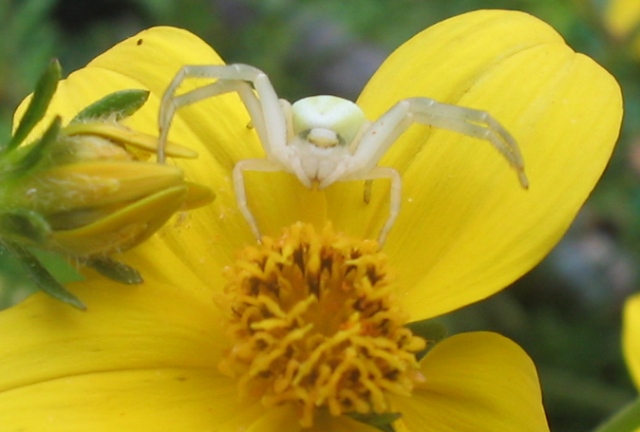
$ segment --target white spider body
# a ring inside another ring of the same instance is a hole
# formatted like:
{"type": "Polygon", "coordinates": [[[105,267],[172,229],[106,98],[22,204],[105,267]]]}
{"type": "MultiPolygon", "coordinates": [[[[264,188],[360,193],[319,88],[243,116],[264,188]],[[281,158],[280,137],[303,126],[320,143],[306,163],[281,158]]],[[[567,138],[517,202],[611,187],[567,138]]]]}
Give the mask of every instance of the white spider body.
{"type": "Polygon", "coordinates": [[[260,230],[247,204],[244,180],[244,171],[276,172],[283,171],[294,174],[305,187],[323,189],[338,181],[364,180],[366,202],[371,180],[383,178],[390,180],[390,214],[377,239],[383,244],[399,212],[401,200],[401,177],[394,168],[377,166],[378,161],[402,133],[413,123],[420,123],[453,131],[488,141],[502,154],[516,171],[522,186],[527,189],[528,184],[520,151],[513,137],[494,119],[486,112],[437,102],[431,99],[418,97],[400,101],[374,122],[368,121],[360,108],[353,102],[333,96],[316,96],[303,99],[293,104],[278,98],[265,73],[249,65],[227,65],[183,66],[165,92],[160,109],[159,120],[160,136],[158,150],[158,162],[164,162],[164,149],[170,124],[176,108],[228,92],[237,92],[248,110],[254,127],[266,153],[266,158],[240,160],[233,168],[234,189],[239,208],[257,239],[261,238],[260,230]],[[177,96],[175,92],[182,82],[189,77],[216,78],[215,82],[177,96]]]}
{"type": "Polygon", "coordinates": [[[287,127],[287,157],[281,162],[282,170],[292,172],[308,188],[316,187],[322,189],[330,185],[348,171],[349,162],[353,155],[353,145],[363,130],[369,124],[360,108],[350,101],[333,96],[316,96],[300,100],[289,107],[287,101],[281,101],[286,115],[287,127]]]}

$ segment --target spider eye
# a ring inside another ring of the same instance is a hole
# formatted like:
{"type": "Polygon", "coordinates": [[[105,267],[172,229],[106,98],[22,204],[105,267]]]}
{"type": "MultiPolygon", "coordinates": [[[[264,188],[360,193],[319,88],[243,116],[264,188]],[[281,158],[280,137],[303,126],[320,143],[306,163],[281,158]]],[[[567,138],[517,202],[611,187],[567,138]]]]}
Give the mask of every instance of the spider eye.
{"type": "Polygon", "coordinates": [[[338,136],[340,143],[351,143],[362,126],[367,121],[361,109],[354,103],[348,100],[333,96],[323,96],[315,96],[302,99],[296,102],[292,106],[292,122],[295,135],[307,134],[312,130],[327,129],[334,132],[338,136]]]}

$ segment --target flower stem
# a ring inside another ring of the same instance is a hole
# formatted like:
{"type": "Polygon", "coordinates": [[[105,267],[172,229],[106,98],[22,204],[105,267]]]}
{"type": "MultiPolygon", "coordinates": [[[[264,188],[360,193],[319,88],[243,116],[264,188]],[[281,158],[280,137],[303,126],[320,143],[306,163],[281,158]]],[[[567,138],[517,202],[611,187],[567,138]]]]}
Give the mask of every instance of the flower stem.
{"type": "Polygon", "coordinates": [[[594,432],[632,432],[640,429],[640,397],[627,405],[604,423],[594,430],[594,432]]]}

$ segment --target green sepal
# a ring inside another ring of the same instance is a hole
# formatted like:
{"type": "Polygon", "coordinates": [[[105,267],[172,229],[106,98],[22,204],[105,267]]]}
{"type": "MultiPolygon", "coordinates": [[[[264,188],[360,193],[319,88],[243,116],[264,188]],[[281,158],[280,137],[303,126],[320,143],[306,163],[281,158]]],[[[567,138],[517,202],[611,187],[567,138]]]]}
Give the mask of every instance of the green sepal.
{"type": "Polygon", "coordinates": [[[85,264],[98,272],[104,276],[119,283],[130,285],[135,285],[142,284],[144,281],[140,273],[135,269],[125,264],[106,257],[102,257],[100,258],[93,258],[86,260],[85,264]]]}
{"type": "Polygon", "coordinates": [[[27,274],[39,289],[54,298],[78,309],[84,311],[88,308],[78,298],[68,291],[49,273],[35,256],[26,248],[15,243],[4,241],[3,244],[7,250],[11,252],[21,263],[27,274]]]}
{"type": "Polygon", "coordinates": [[[371,413],[367,414],[353,413],[346,414],[351,418],[359,422],[364,423],[384,432],[395,432],[395,429],[392,424],[394,422],[403,416],[399,413],[395,413],[392,412],[388,413],[371,413]]]}
{"type": "Polygon", "coordinates": [[[446,327],[439,323],[433,320],[424,320],[422,321],[418,321],[406,324],[405,327],[409,328],[415,336],[418,336],[424,339],[427,343],[426,348],[415,354],[418,360],[422,359],[433,346],[446,337],[447,333],[446,327]]]}
{"type": "Polygon", "coordinates": [[[36,245],[44,245],[51,234],[51,229],[49,224],[43,216],[35,211],[24,209],[18,209],[0,213],[0,237],[14,241],[27,242],[36,245]]]}
{"type": "Polygon", "coordinates": [[[119,121],[122,119],[130,116],[142,107],[147,100],[150,92],[146,90],[129,89],[131,90],[122,90],[109,94],[80,111],[73,119],[71,123],[105,118],[110,117],[115,121],[119,121]]]}
{"type": "Polygon", "coordinates": [[[78,270],[79,264],[78,260],[67,256],[62,253],[53,251],[38,247],[29,247],[29,250],[56,280],[65,285],[69,283],[84,281],[85,277],[78,270]]]}
{"type": "Polygon", "coordinates": [[[50,63],[47,69],[38,82],[35,89],[30,102],[15,131],[14,135],[6,146],[0,150],[0,154],[9,151],[17,147],[24,140],[34,127],[44,116],[55,92],[59,81],[61,77],[61,68],[59,62],[54,59],[50,63]]]}
{"type": "Polygon", "coordinates": [[[56,117],[40,139],[35,143],[29,146],[20,148],[16,152],[12,153],[5,158],[0,166],[0,180],[5,181],[25,174],[40,162],[47,153],[48,147],[56,142],[59,136],[61,125],[61,117],[56,117]]]}

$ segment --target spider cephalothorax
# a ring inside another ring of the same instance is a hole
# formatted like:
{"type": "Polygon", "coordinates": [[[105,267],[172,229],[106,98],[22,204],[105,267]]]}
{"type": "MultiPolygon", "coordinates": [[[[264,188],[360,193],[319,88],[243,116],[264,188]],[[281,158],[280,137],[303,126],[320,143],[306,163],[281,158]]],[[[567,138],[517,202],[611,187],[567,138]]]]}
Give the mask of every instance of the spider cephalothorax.
{"type": "Polygon", "coordinates": [[[333,96],[314,96],[297,101],[293,105],[285,100],[279,99],[266,74],[257,68],[242,64],[227,65],[195,65],[182,67],[167,89],[163,97],[159,113],[160,144],[158,148],[158,161],[164,162],[164,149],[170,124],[177,108],[228,92],[237,92],[248,110],[251,120],[266,153],[266,158],[240,160],[235,166],[233,172],[234,189],[239,208],[259,241],[261,236],[257,223],[248,207],[244,183],[243,171],[258,171],[265,172],[284,171],[294,174],[306,187],[323,189],[338,181],[389,179],[391,183],[390,196],[390,214],[378,237],[379,244],[383,244],[399,212],[401,200],[401,177],[393,167],[376,166],[379,160],[402,133],[414,122],[449,130],[488,141],[502,154],[516,171],[522,187],[528,188],[522,157],[515,139],[487,112],[438,102],[430,98],[418,97],[401,100],[375,121],[368,121],[360,108],[351,101],[333,96]],[[186,78],[211,78],[217,81],[180,95],[174,95],[177,89],[186,78]]]}

